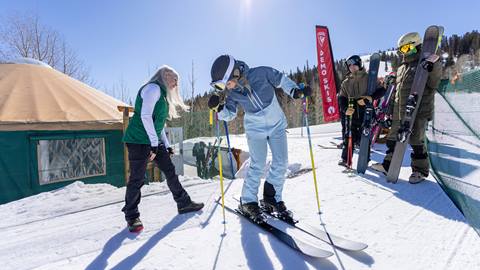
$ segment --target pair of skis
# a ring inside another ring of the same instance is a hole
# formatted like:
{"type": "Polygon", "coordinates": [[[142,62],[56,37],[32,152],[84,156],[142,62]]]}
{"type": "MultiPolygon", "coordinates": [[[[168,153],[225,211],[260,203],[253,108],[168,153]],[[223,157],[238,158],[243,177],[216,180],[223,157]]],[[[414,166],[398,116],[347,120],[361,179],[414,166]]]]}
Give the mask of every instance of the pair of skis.
{"type": "MultiPolygon", "coordinates": [[[[375,113],[373,103],[367,100],[365,103],[365,111],[362,126],[361,139],[360,141],[359,154],[357,162],[357,172],[364,174],[368,166],[369,159],[372,134],[372,129],[375,118],[375,113]]],[[[371,55],[370,59],[368,76],[367,87],[367,96],[372,96],[377,88],[378,72],[381,58],[379,53],[375,53],[371,55]]]]}
{"type": "Polygon", "coordinates": [[[387,175],[387,181],[393,183],[397,182],[409,139],[412,132],[412,128],[418,111],[418,108],[421,103],[424,90],[430,73],[433,69],[434,65],[439,59],[437,52],[440,45],[444,30],[443,27],[432,25],[426,29],[423,41],[420,60],[417,66],[410,94],[407,100],[405,114],[397,134],[397,140],[387,175]]]}
{"type": "Polygon", "coordinates": [[[205,168],[206,172],[205,174],[208,178],[212,177],[212,173],[215,165],[215,159],[217,158],[217,154],[219,150],[219,148],[222,142],[222,138],[221,137],[218,139],[216,138],[212,146],[210,144],[207,150],[206,160],[205,158],[206,164],[205,168]]]}
{"type": "MultiPolygon", "coordinates": [[[[298,230],[299,233],[307,234],[337,248],[347,251],[360,251],[368,247],[366,244],[346,239],[326,232],[322,230],[301,222],[292,223],[281,220],[273,214],[264,212],[264,221],[259,223],[255,222],[250,218],[244,215],[242,211],[238,209],[225,204],[225,208],[230,212],[247,219],[252,223],[275,236],[279,240],[292,248],[305,255],[318,258],[327,258],[334,254],[330,251],[326,250],[313,241],[309,241],[306,239],[299,237],[297,233],[291,233],[290,230],[298,230]]],[[[220,204],[220,199],[216,202],[220,204]]]]}
{"type": "Polygon", "coordinates": [[[380,100],[378,105],[376,108],[376,116],[375,120],[373,124],[372,133],[372,138],[371,145],[373,146],[379,138],[382,128],[390,128],[386,123],[387,118],[388,114],[388,109],[390,105],[392,98],[396,91],[396,86],[394,81],[388,84],[386,93],[380,100]]]}
{"type": "Polygon", "coordinates": [[[331,145],[318,144],[319,147],[325,149],[339,149],[341,150],[343,146],[343,143],[338,143],[338,144],[332,141],[330,141],[330,143],[331,145]]]}

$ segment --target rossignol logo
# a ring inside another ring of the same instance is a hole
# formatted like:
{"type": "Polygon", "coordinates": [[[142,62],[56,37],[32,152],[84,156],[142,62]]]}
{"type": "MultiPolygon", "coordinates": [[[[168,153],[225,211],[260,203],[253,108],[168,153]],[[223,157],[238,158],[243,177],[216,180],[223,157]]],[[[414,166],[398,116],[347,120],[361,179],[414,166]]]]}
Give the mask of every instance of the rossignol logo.
{"type": "Polygon", "coordinates": [[[319,32],[318,35],[317,39],[318,38],[319,45],[322,47],[324,46],[324,42],[326,37],[325,34],[326,36],[325,32],[319,32]]]}

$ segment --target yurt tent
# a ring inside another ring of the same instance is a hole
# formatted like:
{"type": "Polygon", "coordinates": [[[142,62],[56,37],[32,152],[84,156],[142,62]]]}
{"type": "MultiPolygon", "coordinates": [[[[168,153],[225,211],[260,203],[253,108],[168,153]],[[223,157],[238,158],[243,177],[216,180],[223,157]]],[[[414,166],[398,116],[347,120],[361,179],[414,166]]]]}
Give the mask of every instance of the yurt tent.
{"type": "Polygon", "coordinates": [[[45,65],[31,63],[25,64],[0,64],[0,204],[63,186],[77,180],[89,183],[108,183],[119,187],[125,183],[124,170],[124,156],[122,139],[122,113],[118,111],[117,106],[129,106],[111,97],[45,65]]]}

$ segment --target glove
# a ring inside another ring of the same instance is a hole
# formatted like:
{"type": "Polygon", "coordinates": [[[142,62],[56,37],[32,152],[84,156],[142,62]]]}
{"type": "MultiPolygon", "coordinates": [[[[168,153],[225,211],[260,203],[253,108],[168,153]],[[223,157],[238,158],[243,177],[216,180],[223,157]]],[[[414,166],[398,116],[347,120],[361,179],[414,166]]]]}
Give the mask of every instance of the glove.
{"type": "Polygon", "coordinates": [[[291,90],[292,93],[293,91],[293,93],[292,97],[295,99],[303,98],[304,94],[302,90],[295,88],[291,90]]]}
{"type": "Polygon", "coordinates": [[[208,107],[212,110],[214,110],[218,112],[222,110],[223,109],[223,105],[220,105],[220,97],[218,95],[214,94],[209,98],[208,103],[208,107]]]}
{"type": "Polygon", "coordinates": [[[355,112],[355,109],[353,108],[348,108],[345,113],[346,116],[350,116],[354,114],[353,113],[355,112]]]}
{"type": "Polygon", "coordinates": [[[392,119],[390,117],[386,117],[384,120],[383,125],[385,128],[390,128],[392,125],[392,119]]]}
{"type": "Polygon", "coordinates": [[[167,150],[167,151],[169,154],[169,155],[173,156],[175,154],[173,148],[172,147],[168,147],[167,150]]]}
{"type": "Polygon", "coordinates": [[[365,100],[365,99],[369,101],[369,103],[372,103],[372,97],[370,96],[361,96],[359,100],[357,100],[358,105],[363,106],[365,106],[366,105],[365,100]]]}
{"type": "Polygon", "coordinates": [[[312,88],[311,87],[307,85],[308,86],[306,86],[303,88],[303,92],[304,96],[308,97],[311,96],[312,92],[312,88]]]}
{"type": "Polygon", "coordinates": [[[151,145],[150,150],[153,154],[157,154],[158,152],[158,146],[152,146],[151,145]]]}
{"type": "Polygon", "coordinates": [[[290,91],[293,92],[292,98],[297,99],[305,97],[311,96],[312,92],[312,90],[310,86],[304,86],[302,89],[294,88],[290,91]]]}

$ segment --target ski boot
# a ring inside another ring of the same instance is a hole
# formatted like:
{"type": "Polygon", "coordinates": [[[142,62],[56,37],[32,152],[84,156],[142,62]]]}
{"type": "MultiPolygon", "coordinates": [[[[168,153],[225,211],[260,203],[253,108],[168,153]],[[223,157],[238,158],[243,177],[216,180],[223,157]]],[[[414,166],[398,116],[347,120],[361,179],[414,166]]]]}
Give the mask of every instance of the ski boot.
{"type": "Polygon", "coordinates": [[[424,181],[426,176],[420,172],[416,171],[414,171],[409,178],[409,183],[412,184],[417,184],[423,181],[424,181]]]}
{"type": "Polygon", "coordinates": [[[139,218],[135,218],[127,221],[127,226],[130,232],[137,233],[143,230],[143,225],[140,219],[139,218]]]}
{"type": "Polygon", "coordinates": [[[298,221],[294,219],[293,218],[293,213],[287,209],[284,202],[282,201],[278,202],[278,203],[274,200],[269,200],[265,199],[261,201],[262,209],[266,212],[288,223],[293,224],[297,223],[298,221]]]}
{"type": "Polygon", "coordinates": [[[197,203],[193,201],[190,201],[190,203],[182,207],[178,206],[178,213],[181,214],[187,213],[189,212],[193,212],[201,210],[204,206],[204,204],[202,203],[197,203]]]}
{"type": "Polygon", "coordinates": [[[242,214],[248,218],[249,218],[255,223],[260,224],[265,222],[265,217],[260,208],[257,202],[251,202],[249,203],[241,203],[239,206],[239,210],[242,214]]]}
{"type": "Polygon", "coordinates": [[[374,170],[383,174],[383,175],[387,175],[387,171],[382,163],[375,163],[369,167],[374,170]]]}

